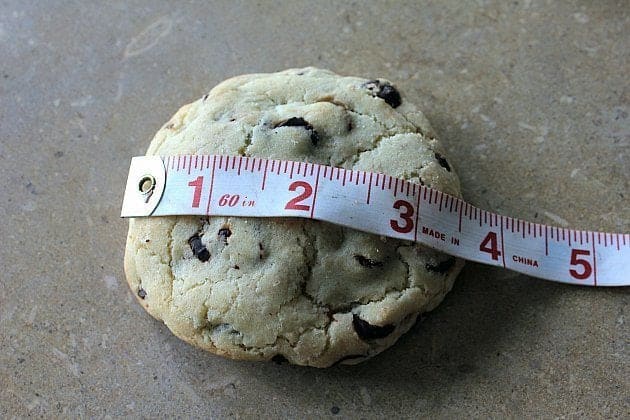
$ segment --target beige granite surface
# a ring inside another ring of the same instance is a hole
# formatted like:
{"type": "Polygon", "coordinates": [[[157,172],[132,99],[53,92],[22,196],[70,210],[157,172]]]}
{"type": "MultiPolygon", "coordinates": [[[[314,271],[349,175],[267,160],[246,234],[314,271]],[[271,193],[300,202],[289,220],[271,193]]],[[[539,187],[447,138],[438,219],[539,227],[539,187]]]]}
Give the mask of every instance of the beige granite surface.
{"type": "Polygon", "coordinates": [[[122,264],[127,222],[118,218],[129,157],[143,153],[154,133],[181,105],[199,97],[219,81],[238,74],[313,65],[352,75],[388,78],[427,112],[462,179],[466,199],[481,207],[529,220],[579,228],[630,232],[630,131],[629,106],[630,8],[627,1],[517,1],[347,2],[183,2],[139,1],[91,2],[2,0],[0,4],[0,213],[0,417],[157,417],[382,417],[524,417],[565,418],[630,416],[629,289],[592,289],[556,284],[469,262],[445,302],[410,331],[394,348],[362,365],[321,370],[272,364],[235,362],[206,354],[179,341],[141,309],[126,286],[122,264]]]}

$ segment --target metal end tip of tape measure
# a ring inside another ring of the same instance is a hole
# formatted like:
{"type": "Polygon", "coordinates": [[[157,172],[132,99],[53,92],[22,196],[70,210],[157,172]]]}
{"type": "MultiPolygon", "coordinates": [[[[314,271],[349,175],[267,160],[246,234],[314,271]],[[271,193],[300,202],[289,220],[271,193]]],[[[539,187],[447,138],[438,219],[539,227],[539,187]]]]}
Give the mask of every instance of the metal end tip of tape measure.
{"type": "Polygon", "coordinates": [[[543,225],[496,214],[477,208],[460,199],[433,189],[383,174],[345,169],[310,163],[236,156],[206,155],[133,157],[131,164],[120,217],[170,216],[179,215],[269,217],[300,217],[324,221],[379,235],[418,242],[449,254],[469,260],[502,267],[535,277],[572,284],[596,286],[630,286],[630,234],[583,231],[543,225]]]}
{"type": "Polygon", "coordinates": [[[166,187],[166,169],[161,158],[157,156],[145,156],[132,158],[128,179],[122,206],[121,217],[151,216],[158,205],[166,187]]]}

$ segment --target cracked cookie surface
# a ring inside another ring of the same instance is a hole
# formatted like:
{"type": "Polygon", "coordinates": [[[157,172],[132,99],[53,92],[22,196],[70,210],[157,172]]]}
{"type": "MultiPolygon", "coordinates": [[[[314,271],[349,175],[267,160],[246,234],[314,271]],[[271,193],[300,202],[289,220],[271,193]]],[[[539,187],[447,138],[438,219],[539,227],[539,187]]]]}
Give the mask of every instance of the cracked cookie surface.
{"type": "MultiPolygon", "coordinates": [[[[389,347],[414,324],[418,315],[437,306],[451,287],[464,262],[410,242],[373,235],[319,221],[283,218],[270,219],[219,217],[158,217],[131,219],[125,255],[125,270],[129,285],[145,309],[183,340],[212,352],[237,359],[285,361],[302,365],[325,367],[337,363],[358,363],[389,347]]],[[[388,81],[343,77],[323,69],[290,69],[279,73],[243,75],[224,81],[196,102],[183,106],[158,132],[149,146],[147,155],[222,154],[305,161],[383,173],[416,182],[459,196],[459,182],[426,118],[388,81]]]]}

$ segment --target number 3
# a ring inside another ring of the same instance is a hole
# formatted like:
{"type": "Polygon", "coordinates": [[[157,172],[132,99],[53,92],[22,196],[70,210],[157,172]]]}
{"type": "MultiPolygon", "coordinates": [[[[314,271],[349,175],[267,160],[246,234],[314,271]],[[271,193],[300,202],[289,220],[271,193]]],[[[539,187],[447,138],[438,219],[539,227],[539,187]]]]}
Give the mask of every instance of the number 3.
{"type": "Polygon", "coordinates": [[[404,200],[398,200],[393,203],[393,208],[396,209],[404,208],[404,212],[399,215],[401,219],[406,222],[401,226],[397,220],[391,219],[390,221],[390,225],[393,230],[400,233],[408,233],[413,230],[414,222],[412,218],[414,214],[414,209],[412,205],[408,202],[404,200]]]}

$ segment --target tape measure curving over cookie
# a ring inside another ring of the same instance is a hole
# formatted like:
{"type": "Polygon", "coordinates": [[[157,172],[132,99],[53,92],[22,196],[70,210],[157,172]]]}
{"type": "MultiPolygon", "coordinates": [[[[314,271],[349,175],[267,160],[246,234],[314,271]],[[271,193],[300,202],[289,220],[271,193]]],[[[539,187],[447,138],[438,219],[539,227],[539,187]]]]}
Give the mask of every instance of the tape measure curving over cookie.
{"type": "Polygon", "coordinates": [[[212,352],[237,359],[281,361],[323,367],[338,363],[354,364],[371,357],[390,346],[412,326],[419,314],[435,308],[450,289],[465,259],[502,267],[543,279],[586,286],[630,286],[630,235],[575,230],[532,223],[482,210],[460,199],[459,182],[425,116],[404,98],[388,80],[338,76],[325,70],[309,68],[241,76],[222,82],[200,100],[181,108],[153,139],[146,156],[132,158],[121,215],[131,218],[124,266],[130,286],[149,313],[165,322],[178,337],[212,352]]]}
{"type": "Polygon", "coordinates": [[[416,242],[464,259],[502,267],[543,279],[588,286],[630,286],[630,235],[569,229],[528,222],[482,210],[458,198],[412,182],[378,173],[339,168],[304,162],[218,155],[185,155],[164,157],[133,157],[121,217],[171,216],[178,215],[263,217],[301,217],[333,223],[374,234],[416,242]],[[141,185],[149,179],[156,179],[154,195],[148,197],[141,185]]]}

